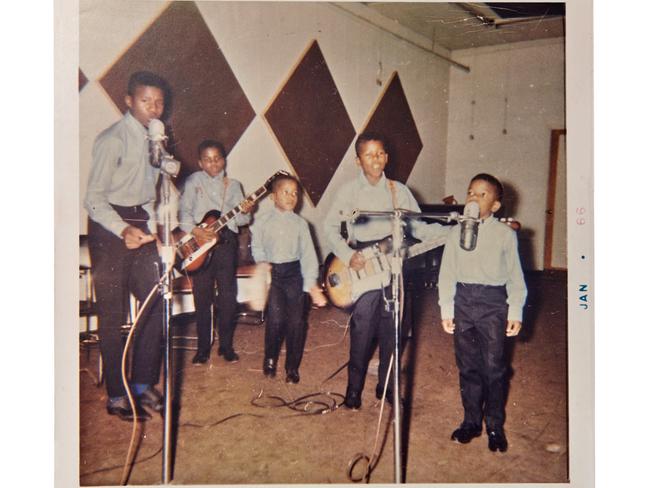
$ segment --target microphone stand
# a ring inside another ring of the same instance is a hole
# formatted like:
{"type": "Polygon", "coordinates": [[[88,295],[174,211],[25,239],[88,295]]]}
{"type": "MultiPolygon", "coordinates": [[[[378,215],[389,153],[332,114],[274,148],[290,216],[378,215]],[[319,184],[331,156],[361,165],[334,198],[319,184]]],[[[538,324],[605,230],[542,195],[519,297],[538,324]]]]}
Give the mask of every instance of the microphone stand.
{"type": "Polygon", "coordinates": [[[159,169],[162,177],[161,190],[161,204],[157,210],[162,213],[163,240],[161,252],[162,270],[162,275],[159,286],[163,301],[163,336],[165,345],[164,362],[164,408],[163,412],[164,422],[163,430],[162,467],[162,478],[164,484],[169,484],[172,474],[172,451],[171,447],[172,399],[173,390],[172,377],[172,344],[171,323],[173,294],[172,281],[172,275],[175,253],[171,233],[171,186],[171,177],[175,177],[179,173],[181,165],[179,161],[175,160],[165,149],[164,142],[166,140],[164,123],[157,119],[149,121],[148,130],[150,161],[151,165],[159,169]]]}
{"type": "Polygon", "coordinates": [[[352,212],[352,223],[358,216],[381,217],[390,217],[392,224],[391,278],[392,285],[391,290],[392,295],[389,302],[393,317],[394,328],[393,395],[394,452],[394,463],[395,483],[402,483],[401,436],[400,375],[400,340],[402,280],[403,258],[401,252],[404,239],[403,230],[405,218],[418,217],[422,214],[402,209],[395,209],[391,211],[364,211],[356,210],[352,212]]]}
{"type": "Polygon", "coordinates": [[[172,458],[171,439],[172,431],[171,427],[172,419],[172,364],[171,323],[173,290],[171,284],[174,259],[175,255],[171,237],[171,210],[170,206],[171,190],[171,176],[161,170],[162,181],[161,190],[163,214],[162,218],[163,226],[163,242],[161,254],[163,276],[161,280],[160,291],[163,298],[163,333],[165,346],[164,361],[164,414],[162,464],[162,479],[164,484],[169,484],[172,478],[172,458]]]}
{"type": "Polygon", "coordinates": [[[401,252],[404,239],[403,228],[405,224],[404,220],[408,218],[419,218],[426,217],[447,222],[460,221],[464,218],[456,212],[444,213],[427,213],[415,212],[404,209],[395,209],[391,211],[372,211],[354,210],[351,215],[350,222],[354,222],[359,216],[376,217],[390,217],[392,224],[391,278],[392,284],[391,288],[392,296],[389,302],[393,313],[394,331],[393,405],[394,441],[394,461],[395,483],[402,483],[401,436],[400,372],[401,362],[400,353],[401,305],[401,299],[403,283],[403,258],[401,252]]]}
{"type": "Polygon", "coordinates": [[[392,292],[392,308],[394,323],[394,350],[393,389],[394,435],[394,457],[395,483],[402,483],[401,440],[401,431],[400,378],[401,361],[400,354],[400,339],[401,317],[402,313],[401,308],[402,278],[403,259],[401,255],[401,249],[403,241],[403,233],[402,229],[405,225],[402,219],[402,211],[398,209],[393,211],[392,220],[392,234],[393,244],[391,260],[392,292]]]}

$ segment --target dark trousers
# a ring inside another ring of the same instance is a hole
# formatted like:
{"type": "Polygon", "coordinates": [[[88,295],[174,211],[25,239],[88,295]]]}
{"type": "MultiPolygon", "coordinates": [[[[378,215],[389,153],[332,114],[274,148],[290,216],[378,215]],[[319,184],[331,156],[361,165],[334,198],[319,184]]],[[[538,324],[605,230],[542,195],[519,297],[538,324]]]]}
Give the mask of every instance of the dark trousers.
{"type": "Polygon", "coordinates": [[[216,307],[219,339],[219,350],[225,352],[233,349],[233,336],[236,323],[237,301],[237,287],[236,274],[238,254],[238,241],[237,234],[226,228],[221,231],[218,244],[214,247],[209,262],[204,264],[201,268],[191,275],[198,337],[198,350],[202,352],[208,352],[211,347],[212,314],[210,309],[215,301],[215,280],[217,285],[216,307]]]}
{"type": "MultiPolygon", "coordinates": [[[[98,312],[98,331],[107,389],[110,398],[126,395],[121,376],[121,362],[123,347],[121,327],[125,323],[129,306],[129,291],[142,304],[159,279],[160,265],[157,269],[155,264],[160,262],[155,242],[146,244],[137,249],[128,250],[122,240],[94,221],[89,220],[88,228],[89,236],[89,246],[98,312]]],[[[163,327],[162,318],[162,301],[157,290],[135,331],[133,347],[133,360],[131,382],[153,385],[159,381],[163,327]]],[[[146,226],[148,215],[141,207],[113,207],[126,222],[148,233],[146,226]]]]}
{"type": "Polygon", "coordinates": [[[352,316],[352,323],[350,331],[350,354],[348,368],[348,389],[361,392],[363,389],[374,338],[378,335],[380,361],[379,370],[378,387],[383,388],[387,373],[391,355],[394,349],[394,325],[392,313],[386,310],[381,289],[364,293],[356,302],[352,316]]]}
{"type": "Polygon", "coordinates": [[[283,337],[286,338],[286,349],[285,370],[298,370],[302,358],[306,334],[306,324],[304,317],[305,295],[303,291],[303,282],[299,260],[290,263],[272,264],[271,283],[268,300],[265,335],[265,358],[277,360],[280,350],[283,337]]]}
{"type": "Polygon", "coordinates": [[[455,303],[455,324],[454,341],[456,360],[459,371],[461,396],[464,409],[464,423],[481,426],[484,417],[487,429],[502,429],[505,419],[506,367],[504,355],[505,333],[507,321],[507,294],[504,286],[493,286],[459,283],[456,288],[455,303]]]}

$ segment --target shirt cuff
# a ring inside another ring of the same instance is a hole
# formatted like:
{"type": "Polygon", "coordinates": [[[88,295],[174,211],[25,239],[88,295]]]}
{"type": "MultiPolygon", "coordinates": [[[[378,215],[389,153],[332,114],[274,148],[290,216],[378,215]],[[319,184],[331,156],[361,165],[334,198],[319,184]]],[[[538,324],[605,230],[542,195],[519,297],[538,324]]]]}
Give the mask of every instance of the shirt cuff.
{"type": "Polygon", "coordinates": [[[123,239],[122,233],[129,225],[125,222],[121,220],[119,221],[113,222],[108,228],[108,230],[115,234],[115,235],[121,239],[123,239]]]}
{"type": "Polygon", "coordinates": [[[521,322],[523,317],[523,307],[519,306],[509,306],[508,310],[508,314],[507,318],[508,320],[519,321],[521,322]]]}
{"type": "Polygon", "coordinates": [[[153,234],[157,234],[157,224],[155,220],[150,218],[148,222],[148,227],[151,233],[153,234]]]}
{"type": "Polygon", "coordinates": [[[317,285],[317,280],[313,279],[307,279],[309,280],[304,280],[303,287],[303,291],[307,293],[309,293],[310,290],[317,285]]]}
{"type": "Polygon", "coordinates": [[[440,304],[441,312],[441,319],[453,319],[454,317],[454,304],[453,302],[450,304],[440,304]]]}

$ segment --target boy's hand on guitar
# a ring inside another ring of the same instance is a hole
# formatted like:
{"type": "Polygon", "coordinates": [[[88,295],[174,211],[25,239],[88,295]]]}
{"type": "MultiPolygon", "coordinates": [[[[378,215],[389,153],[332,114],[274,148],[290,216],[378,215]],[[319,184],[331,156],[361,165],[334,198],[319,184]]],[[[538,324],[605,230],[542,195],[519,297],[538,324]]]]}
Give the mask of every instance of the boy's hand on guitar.
{"type": "Polygon", "coordinates": [[[123,230],[121,234],[124,240],[125,246],[129,249],[133,250],[138,248],[142,245],[154,241],[155,237],[151,234],[147,234],[139,228],[129,225],[123,230]]]}
{"type": "Polygon", "coordinates": [[[310,296],[314,305],[318,307],[323,307],[327,305],[327,300],[325,296],[320,287],[314,285],[309,291],[310,296]]]}
{"type": "Polygon", "coordinates": [[[240,204],[241,212],[241,213],[246,214],[247,214],[252,210],[255,205],[255,203],[249,200],[246,200],[240,204]]]}
{"type": "Polygon", "coordinates": [[[356,271],[359,271],[363,269],[365,265],[365,259],[362,253],[358,251],[352,255],[352,256],[349,263],[349,267],[356,271]]]}
{"type": "Polygon", "coordinates": [[[522,322],[517,320],[508,320],[507,323],[506,332],[506,336],[509,337],[517,336],[520,331],[522,327],[522,322]]]}
{"type": "Polygon", "coordinates": [[[453,334],[455,329],[455,324],[453,319],[443,319],[441,323],[444,331],[449,334],[453,334]]]}
{"type": "Polygon", "coordinates": [[[193,233],[200,246],[212,240],[216,239],[218,243],[219,236],[212,231],[196,226],[192,231],[192,235],[193,233]]]}

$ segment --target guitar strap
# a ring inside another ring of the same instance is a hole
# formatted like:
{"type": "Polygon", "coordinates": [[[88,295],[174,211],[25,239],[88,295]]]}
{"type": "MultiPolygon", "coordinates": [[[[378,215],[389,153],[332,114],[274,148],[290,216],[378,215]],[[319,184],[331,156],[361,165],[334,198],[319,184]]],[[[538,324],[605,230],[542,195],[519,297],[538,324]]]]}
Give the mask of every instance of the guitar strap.
{"type": "MultiPolygon", "coordinates": [[[[348,245],[355,249],[366,247],[369,243],[359,244],[356,239],[352,238],[347,225],[347,222],[343,221],[342,220],[341,225],[340,232],[342,236],[346,241],[348,245]]],[[[393,209],[397,208],[397,191],[396,186],[393,180],[386,178],[388,188],[390,189],[392,201],[393,209]]]]}
{"type": "Polygon", "coordinates": [[[223,180],[224,186],[224,190],[222,202],[220,210],[220,212],[224,213],[224,208],[227,191],[228,185],[229,185],[229,181],[228,177],[224,175],[223,180]]]}
{"type": "Polygon", "coordinates": [[[396,184],[395,186],[394,180],[391,180],[387,178],[387,184],[389,188],[391,191],[391,195],[392,199],[393,209],[396,209],[397,207],[396,184]]]}

